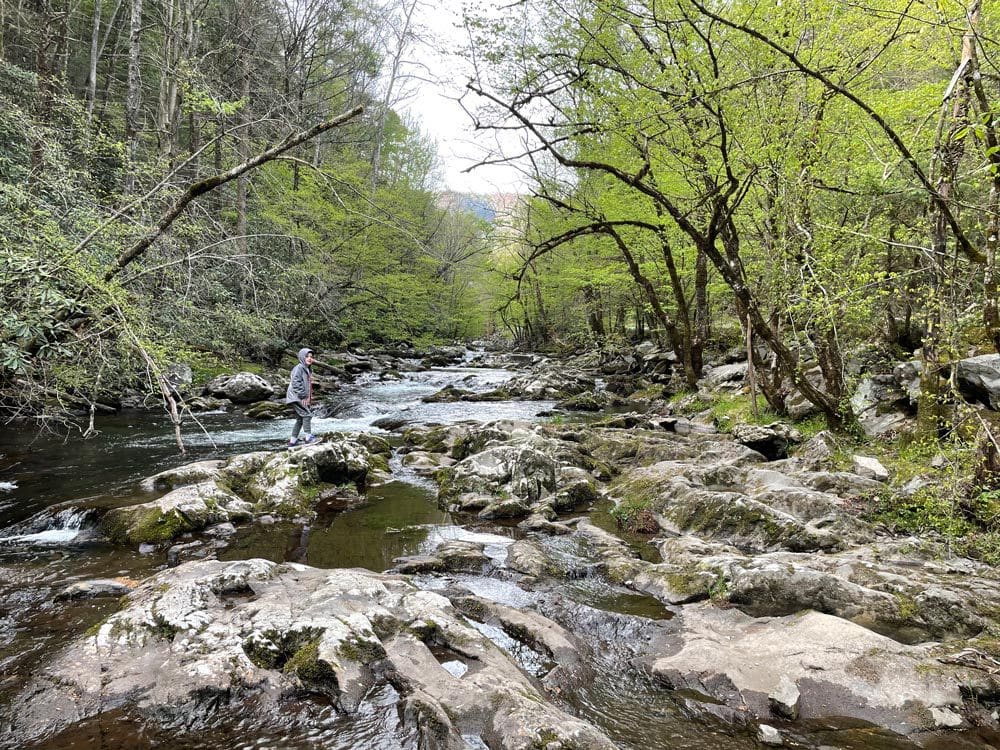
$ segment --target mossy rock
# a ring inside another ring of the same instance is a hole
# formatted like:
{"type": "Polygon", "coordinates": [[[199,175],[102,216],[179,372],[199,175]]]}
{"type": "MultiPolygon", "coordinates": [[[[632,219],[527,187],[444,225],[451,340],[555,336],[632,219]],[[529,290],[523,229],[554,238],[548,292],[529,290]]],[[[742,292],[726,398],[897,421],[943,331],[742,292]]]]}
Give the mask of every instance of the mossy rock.
{"type": "Polygon", "coordinates": [[[148,543],[153,544],[169,541],[185,532],[201,528],[198,524],[193,523],[176,509],[166,512],[151,503],[146,505],[112,509],[101,519],[101,530],[112,542],[123,545],[148,543]]]}

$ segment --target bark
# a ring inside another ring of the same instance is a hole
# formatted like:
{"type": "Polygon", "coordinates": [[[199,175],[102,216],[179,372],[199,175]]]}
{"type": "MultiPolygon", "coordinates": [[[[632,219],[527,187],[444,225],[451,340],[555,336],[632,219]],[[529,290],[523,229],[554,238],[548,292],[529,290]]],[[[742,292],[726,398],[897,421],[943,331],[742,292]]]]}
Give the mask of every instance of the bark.
{"type": "Polygon", "coordinates": [[[710,336],[709,321],[708,278],[708,260],[706,254],[699,249],[696,254],[694,299],[695,303],[694,324],[694,334],[690,342],[691,358],[693,367],[700,377],[703,367],[703,353],[710,336]]]}
{"type": "Polygon", "coordinates": [[[85,104],[88,120],[92,119],[96,96],[98,58],[99,60],[101,14],[102,4],[100,0],[94,0],[94,6],[92,22],[91,47],[87,81],[85,87],[85,104]]]}
{"type": "Polygon", "coordinates": [[[130,195],[135,190],[135,172],[138,143],[141,99],[141,47],[143,0],[131,0],[131,9],[127,87],[125,107],[125,117],[124,138],[126,146],[126,154],[125,177],[123,189],[126,195],[130,195]]]}
{"type": "Polygon", "coordinates": [[[954,192],[959,166],[965,152],[965,139],[959,136],[959,131],[968,127],[972,77],[975,69],[975,40],[974,33],[980,3],[976,0],[969,10],[968,27],[963,39],[961,60],[955,72],[939,117],[930,174],[939,173],[935,187],[937,198],[930,204],[931,238],[931,254],[924,264],[930,293],[926,308],[926,331],[923,343],[923,365],[918,402],[917,427],[919,434],[937,436],[943,427],[943,398],[941,378],[942,336],[944,332],[943,307],[943,285],[946,280],[945,260],[948,255],[948,241],[951,234],[949,219],[955,199],[954,192]]]}
{"type": "Polygon", "coordinates": [[[605,338],[606,333],[601,312],[601,303],[600,294],[598,290],[591,286],[585,286],[582,291],[584,299],[587,305],[587,314],[588,324],[595,340],[599,342],[605,338]]]}
{"type": "Polygon", "coordinates": [[[363,107],[357,107],[304,131],[289,136],[279,143],[227,171],[190,184],[180,197],[176,199],[160,217],[154,229],[118,256],[115,262],[104,274],[104,280],[109,281],[140,256],[161,236],[168,230],[171,225],[184,211],[189,204],[197,198],[237,178],[261,165],[277,158],[289,150],[335,127],[343,124],[361,114],[363,107]]]}
{"type": "MultiPolygon", "coordinates": [[[[658,323],[666,332],[675,352],[682,353],[686,351],[683,337],[675,322],[663,308],[652,282],[642,273],[638,264],[622,238],[617,232],[609,228],[608,233],[614,240],[619,248],[633,279],[642,291],[653,312],[658,323]]],[[[691,376],[687,371],[689,362],[685,362],[686,375],[691,376]]]]}

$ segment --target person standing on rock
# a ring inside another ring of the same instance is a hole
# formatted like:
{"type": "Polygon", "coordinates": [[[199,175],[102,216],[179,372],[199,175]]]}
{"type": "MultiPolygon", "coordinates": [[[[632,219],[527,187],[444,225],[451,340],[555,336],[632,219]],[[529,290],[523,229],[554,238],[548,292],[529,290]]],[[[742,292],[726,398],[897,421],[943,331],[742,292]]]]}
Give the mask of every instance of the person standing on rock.
{"type": "Polygon", "coordinates": [[[308,443],[314,442],[315,438],[311,433],[311,422],[313,414],[311,409],[312,397],[312,387],[311,366],[314,360],[313,351],[308,348],[302,348],[298,353],[298,363],[291,371],[289,384],[286,395],[286,403],[292,404],[296,415],[291,438],[288,443],[289,447],[298,444],[300,431],[304,429],[303,442],[308,443]]]}

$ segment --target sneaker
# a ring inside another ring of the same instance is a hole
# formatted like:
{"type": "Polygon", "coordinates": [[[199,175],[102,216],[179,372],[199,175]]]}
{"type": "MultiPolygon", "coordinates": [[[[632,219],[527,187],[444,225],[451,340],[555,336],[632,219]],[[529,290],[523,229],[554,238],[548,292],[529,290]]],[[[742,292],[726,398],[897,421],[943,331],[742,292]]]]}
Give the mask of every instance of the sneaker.
{"type": "Polygon", "coordinates": [[[310,434],[309,434],[304,437],[304,443],[312,443],[316,441],[317,439],[316,437],[310,434]]]}
{"type": "Polygon", "coordinates": [[[290,447],[297,445],[298,441],[297,439],[293,438],[288,441],[287,445],[290,447]]]}

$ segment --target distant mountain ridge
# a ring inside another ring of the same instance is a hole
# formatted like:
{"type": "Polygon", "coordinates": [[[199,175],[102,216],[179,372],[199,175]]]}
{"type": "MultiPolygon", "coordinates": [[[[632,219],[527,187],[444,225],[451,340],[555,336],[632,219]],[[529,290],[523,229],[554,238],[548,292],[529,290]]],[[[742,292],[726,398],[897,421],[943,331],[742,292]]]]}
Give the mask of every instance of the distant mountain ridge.
{"type": "Polygon", "coordinates": [[[453,192],[449,191],[441,194],[438,199],[438,205],[442,208],[459,211],[467,211],[488,222],[493,223],[500,217],[509,216],[521,197],[518,193],[505,193],[483,194],[453,192]]]}

